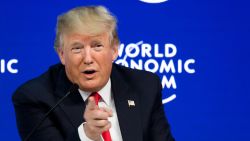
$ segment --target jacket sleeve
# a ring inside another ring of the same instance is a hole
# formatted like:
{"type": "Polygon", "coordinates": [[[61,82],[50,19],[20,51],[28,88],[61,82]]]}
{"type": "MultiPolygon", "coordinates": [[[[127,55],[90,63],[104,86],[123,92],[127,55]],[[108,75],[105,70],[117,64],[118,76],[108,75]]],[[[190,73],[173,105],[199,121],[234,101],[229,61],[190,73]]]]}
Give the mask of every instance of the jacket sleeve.
{"type": "MultiPolygon", "coordinates": [[[[21,89],[22,90],[18,89],[15,93],[12,98],[12,99],[14,106],[16,115],[16,119],[18,130],[22,140],[26,140],[25,139],[35,126],[41,121],[45,114],[50,108],[47,104],[43,102],[38,100],[32,93],[27,90],[21,89]]],[[[57,120],[52,118],[54,117],[50,115],[43,122],[32,135],[29,139],[29,141],[80,141],[77,129],[74,131],[69,132],[71,133],[64,134],[60,128],[59,124],[56,122],[57,120]]]]}
{"type": "Polygon", "coordinates": [[[162,95],[161,90],[162,92],[162,86],[159,79],[158,78],[157,84],[158,86],[157,95],[154,102],[153,110],[151,116],[151,128],[150,135],[151,133],[150,139],[151,137],[150,141],[175,141],[170,130],[170,125],[169,125],[166,117],[164,112],[164,108],[162,102],[162,95]]]}

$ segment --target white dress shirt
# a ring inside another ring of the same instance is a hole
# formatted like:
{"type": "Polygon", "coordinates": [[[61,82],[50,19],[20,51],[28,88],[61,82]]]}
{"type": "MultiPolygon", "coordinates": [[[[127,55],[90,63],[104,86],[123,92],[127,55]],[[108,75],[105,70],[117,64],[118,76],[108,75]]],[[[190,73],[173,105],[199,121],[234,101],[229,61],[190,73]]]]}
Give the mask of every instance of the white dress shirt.
{"type": "MultiPolygon", "coordinates": [[[[106,85],[98,92],[101,97],[101,98],[98,104],[99,107],[107,107],[111,109],[112,109],[113,115],[112,117],[108,118],[108,119],[111,123],[111,127],[109,130],[111,137],[112,141],[122,141],[122,138],[119,124],[116,111],[113,95],[111,89],[111,83],[110,79],[109,79],[106,85]]],[[[78,128],[78,133],[81,140],[82,141],[93,141],[86,136],[83,126],[84,123],[82,123],[78,128]]],[[[86,92],[79,89],[79,91],[84,101],[86,101],[88,97],[89,97],[92,92],[86,92]]]]}

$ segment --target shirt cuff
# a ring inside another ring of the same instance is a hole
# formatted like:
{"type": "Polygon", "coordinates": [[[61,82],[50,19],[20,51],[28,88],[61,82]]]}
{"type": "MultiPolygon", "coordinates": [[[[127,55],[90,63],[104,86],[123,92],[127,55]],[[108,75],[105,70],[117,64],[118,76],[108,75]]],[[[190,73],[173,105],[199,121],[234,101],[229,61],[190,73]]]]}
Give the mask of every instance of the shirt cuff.
{"type": "Polygon", "coordinates": [[[78,133],[81,141],[94,141],[90,139],[86,136],[83,126],[85,122],[81,124],[78,128],[78,133]]]}

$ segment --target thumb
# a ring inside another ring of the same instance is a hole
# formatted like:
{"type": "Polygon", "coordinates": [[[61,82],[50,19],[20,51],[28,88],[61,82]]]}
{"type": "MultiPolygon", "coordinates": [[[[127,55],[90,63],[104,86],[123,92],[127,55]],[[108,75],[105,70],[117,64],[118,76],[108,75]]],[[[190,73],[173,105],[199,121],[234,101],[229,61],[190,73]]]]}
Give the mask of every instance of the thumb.
{"type": "Polygon", "coordinates": [[[92,96],[88,98],[86,109],[89,110],[93,110],[97,108],[97,106],[95,102],[94,97],[93,98],[92,96]]]}

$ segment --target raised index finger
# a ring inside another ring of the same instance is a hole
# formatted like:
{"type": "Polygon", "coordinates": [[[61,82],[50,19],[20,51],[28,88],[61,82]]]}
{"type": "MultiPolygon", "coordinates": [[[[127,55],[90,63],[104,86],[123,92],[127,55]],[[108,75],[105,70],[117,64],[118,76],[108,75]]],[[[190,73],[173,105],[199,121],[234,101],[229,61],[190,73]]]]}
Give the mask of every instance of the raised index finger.
{"type": "Polygon", "coordinates": [[[92,97],[90,97],[86,100],[89,100],[87,101],[86,110],[93,110],[97,108],[97,106],[95,102],[94,97],[90,96],[92,97]]]}

